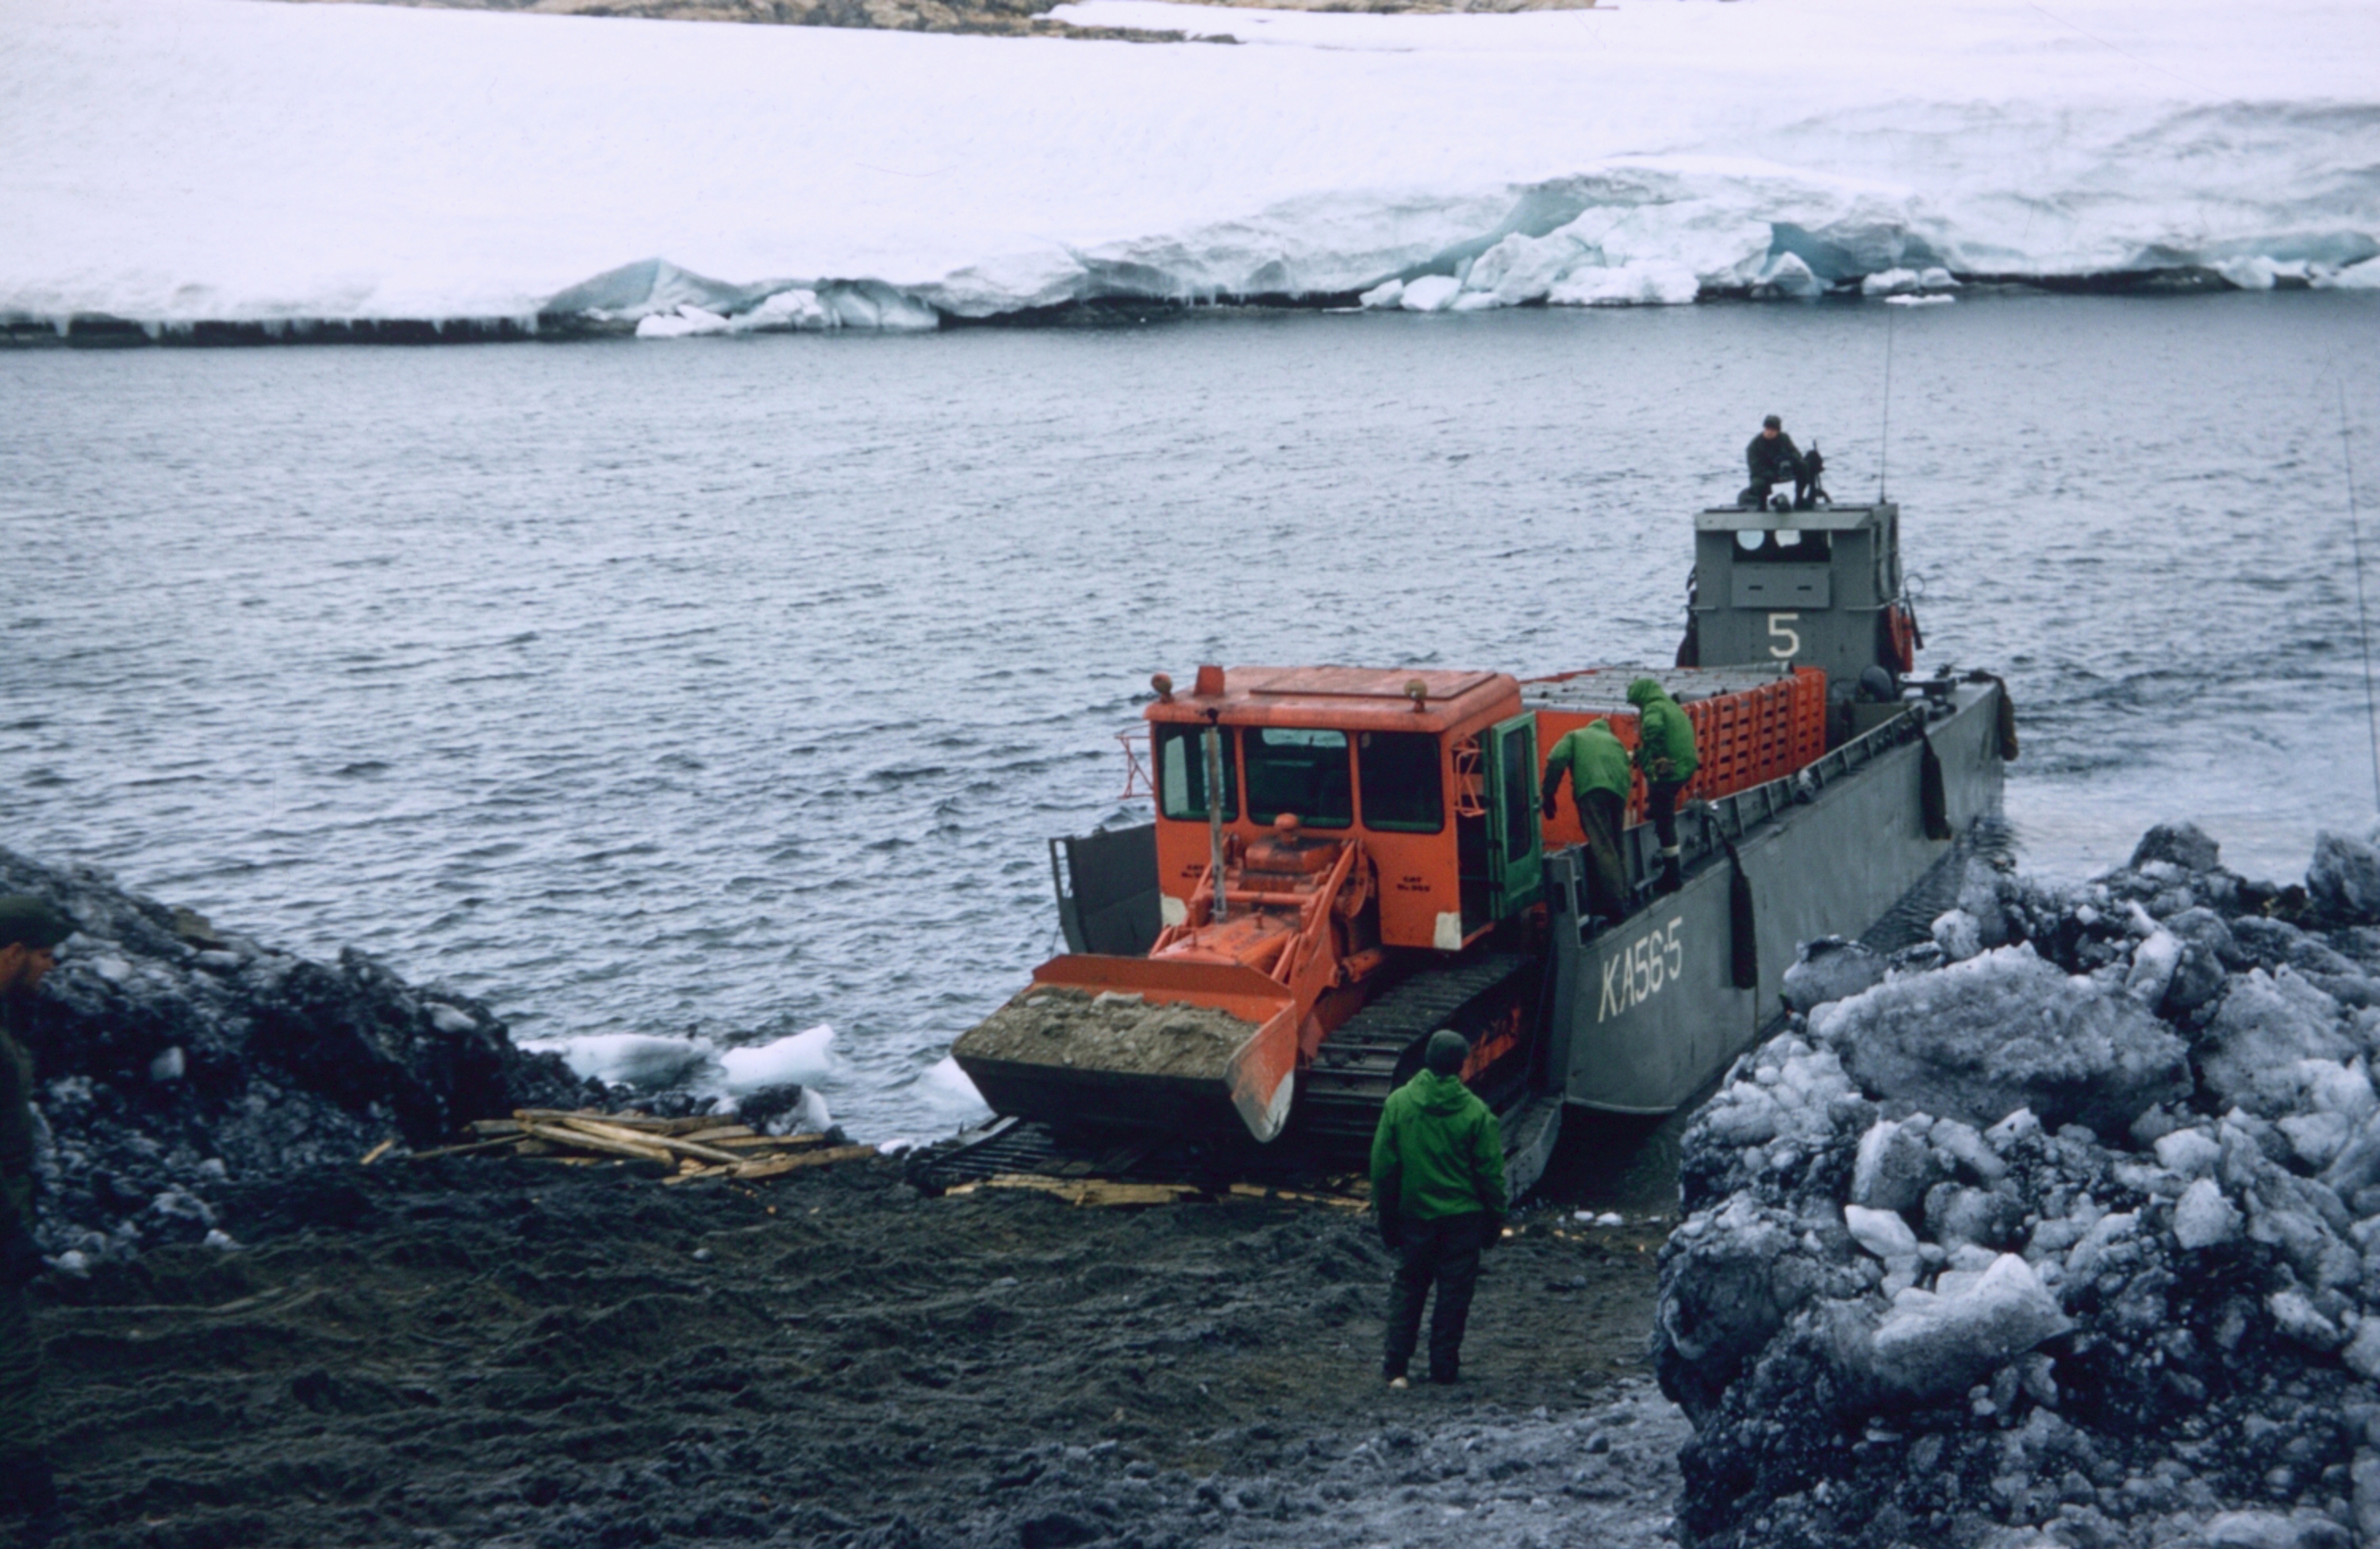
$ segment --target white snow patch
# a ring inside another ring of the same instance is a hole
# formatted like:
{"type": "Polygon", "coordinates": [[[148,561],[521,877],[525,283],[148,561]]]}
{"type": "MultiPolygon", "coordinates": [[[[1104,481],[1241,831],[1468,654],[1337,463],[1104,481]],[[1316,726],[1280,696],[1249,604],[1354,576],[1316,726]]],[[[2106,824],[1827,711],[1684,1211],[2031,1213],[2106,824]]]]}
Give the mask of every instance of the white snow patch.
{"type": "Polygon", "coordinates": [[[918,1074],[915,1087],[939,1115],[946,1116],[958,1124],[973,1120],[990,1111],[977,1088],[953,1058],[947,1055],[918,1074]]]}
{"type": "Polygon", "coordinates": [[[1417,277],[1402,287],[1397,304],[1404,310],[1422,312],[1442,311],[1449,308],[1462,289],[1461,282],[1451,276],[1432,274],[1417,277]]]}
{"type": "Polygon", "coordinates": [[[689,304],[682,304],[671,313],[648,315],[638,322],[635,335],[641,338],[672,338],[728,332],[731,326],[728,317],[689,304]]]}
{"type": "Polygon", "coordinates": [[[746,1093],[768,1087],[795,1084],[810,1086],[827,1079],[831,1072],[831,1051],[836,1036],[831,1026],[821,1024],[766,1043],[728,1049],[716,1056],[730,1093],[746,1093]]]}
{"type": "Polygon", "coordinates": [[[672,1085],[711,1060],[715,1049],[707,1040],[625,1032],[589,1035],[572,1039],[528,1041],[522,1046],[533,1052],[559,1054],[575,1075],[610,1084],[658,1087],[672,1085]]]}
{"type": "Polygon", "coordinates": [[[2354,157],[2380,126],[2380,9],[2353,0],[2277,0],[2254,7],[2094,0],[2086,28],[2022,0],[1940,0],[1915,29],[1897,0],[1418,16],[1271,12],[1111,0],[1061,6],[1059,20],[1232,34],[1263,47],[1167,47],[247,0],[11,0],[0,69],[0,125],[21,153],[0,159],[0,313],[51,320],[100,311],[164,329],[203,320],[518,319],[572,311],[634,323],[647,338],[827,327],[899,330],[1099,297],[1350,296],[1460,274],[1433,308],[1674,303],[1710,294],[1942,293],[1953,272],[2053,278],[2197,267],[2240,286],[2380,287],[2380,190],[2354,157]]]}
{"type": "Polygon", "coordinates": [[[625,1032],[525,1042],[523,1047],[534,1052],[559,1054],[575,1074],[611,1085],[627,1084],[648,1090],[681,1086],[713,1099],[713,1112],[732,1116],[737,1097],[769,1087],[799,1083],[807,1089],[832,1079],[834,1031],[824,1023],[765,1043],[724,1047],[704,1035],[674,1036],[625,1032]]]}

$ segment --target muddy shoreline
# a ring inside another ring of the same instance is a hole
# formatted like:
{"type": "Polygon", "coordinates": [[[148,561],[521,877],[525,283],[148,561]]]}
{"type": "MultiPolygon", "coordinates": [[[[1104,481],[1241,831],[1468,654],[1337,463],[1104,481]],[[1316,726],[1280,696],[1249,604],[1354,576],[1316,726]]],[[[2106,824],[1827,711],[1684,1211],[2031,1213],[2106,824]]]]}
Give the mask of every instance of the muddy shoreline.
{"type": "Polygon", "coordinates": [[[333,1169],[232,1191],[221,1207],[240,1250],[172,1247],[38,1288],[55,1450],[83,1544],[115,1546],[747,1544],[941,1545],[1238,1543],[1654,1543],[1667,1531],[1684,1422],[1650,1384],[1646,1348],[1661,1225],[1597,1229],[1540,1206],[1484,1272],[1461,1387],[1390,1393],[1376,1373],[1388,1260],[1364,1218],[1315,1206],[1245,1200],[1142,1209],[1082,1209],[1024,1192],[925,1198],[886,1160],[762,1184],[665,1188],[634,1163],[577,1170],[524,1161],[464,1160],[333,1169]]]}

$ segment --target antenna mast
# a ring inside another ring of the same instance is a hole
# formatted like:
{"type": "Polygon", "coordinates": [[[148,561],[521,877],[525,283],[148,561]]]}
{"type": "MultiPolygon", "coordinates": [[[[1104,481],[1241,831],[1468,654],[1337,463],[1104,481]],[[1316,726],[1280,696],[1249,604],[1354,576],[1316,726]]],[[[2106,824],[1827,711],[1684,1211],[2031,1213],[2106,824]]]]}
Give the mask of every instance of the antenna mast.
{"type": "Polygon", "coordinates": [[[1895,311],[1888,299],[1886,303],[1888,335],[1883,392],[1882,422],[1879,440],[1879,464],[1878,504],[1883,504],[1887,497],[1886,478],[1888,456],[1889,409],[1891,389],[1895,311]]]}
{"type": "Polygon", "coordinates": [[[2338,382],[2339,422],[2347,485],[2351,544],[2354,560],[2359,624],[2367,705],[2367,724],[2370,729],[2373,749],[2375,805],[2380,805],[2380,698],[2375,698],[2371,642],[2360,537],[2360,525],[2345,390],[2344,373],[2338,382]]]}

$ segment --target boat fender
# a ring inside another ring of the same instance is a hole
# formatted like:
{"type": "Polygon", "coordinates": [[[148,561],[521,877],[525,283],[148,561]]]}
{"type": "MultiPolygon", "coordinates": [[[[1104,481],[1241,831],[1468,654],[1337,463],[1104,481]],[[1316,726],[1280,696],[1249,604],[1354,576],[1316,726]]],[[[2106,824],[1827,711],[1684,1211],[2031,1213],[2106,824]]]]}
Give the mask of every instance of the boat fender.
{"type": "Polygon", "coordinates": [[[1928,840],[1946,841],[1954,837],[1948,815],[1946,785],[1941,762],[1932,744],[1929,733],[1921,729],[1921,807],[1924,835],[1928,840]]]}
{"type": "Polygon", "coordinates": [[[2005,762],[2015,762],[2019,757],[2020,750],[2012,696],[2004,679],[1997,675],[1976,668],[1968,674],[1969,682],[1991,684],[1998,691],[1997,724],[2000,757],[2005,762]]]}
{"type": "Polygon", "coordinates": [[[1730,908],[1731,983],[1738,989],[1756,989],[1758,982],[1757,940],[1753,890],[1735,842],[1722,835],[1720,841],[1728,856],[1730,868],[1729,904],[1730,908]]]}

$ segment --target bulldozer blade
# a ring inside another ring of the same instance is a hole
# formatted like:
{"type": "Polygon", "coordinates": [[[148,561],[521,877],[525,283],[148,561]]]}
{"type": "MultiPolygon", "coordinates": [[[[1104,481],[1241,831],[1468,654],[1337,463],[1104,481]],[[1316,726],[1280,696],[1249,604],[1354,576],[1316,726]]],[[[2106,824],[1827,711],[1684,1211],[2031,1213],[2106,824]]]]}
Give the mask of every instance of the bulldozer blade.
{"type": "Polygon", "coordinates": [[[954,1043],[953,1055],[995,1112],[1059,1125],[1109,1127],[1274,1139],[1286,1124],[1294,1091],[1299,1011],[1287,986],[1242,966],[1081,954],[1056,957],[1035,970],[1032,984],[954,1043]]]}

